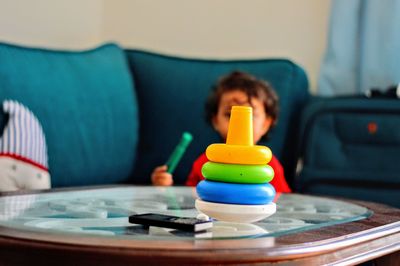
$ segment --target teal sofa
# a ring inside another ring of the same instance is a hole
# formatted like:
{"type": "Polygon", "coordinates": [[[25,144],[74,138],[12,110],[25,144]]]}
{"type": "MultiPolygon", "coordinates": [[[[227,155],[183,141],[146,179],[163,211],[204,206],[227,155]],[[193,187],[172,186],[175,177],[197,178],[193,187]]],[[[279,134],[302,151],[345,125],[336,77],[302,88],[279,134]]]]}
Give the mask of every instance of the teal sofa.
{"type": "MultiPolygon", "coordinates": [[[[290,61],[282,59],[238,60],[206,60],[181,58],[135,50],[126,50],[114,44],[107,44],[91,50],[83,51],[60,51],[17,46],[3,43],[0,47],[0,100],[13,99],[21,102],[30,108],[42,124],[47,140],[50,173],[53,187],[127,183],[134,184],[150,184],[150,174],[153,168],[165,162],[185,130],[191,132],[194,138],[185,155],[175,172],[175,184],[183,184],[194,160],[203,152],[210,143],[220,142],[219,138],[204,120],[204,103],[211,87],[218,77],[233,70],[243,70],[269,81],[275,88],[280,98],[281,109],[279,122],[266,143],[283,164],[290,184],[293,179],[297,128],[300,111],[309,97],[307,77],[302,68],[290,61]]],[[[4,126],[8,118],[3,114],[0,118],[0,125],[4,126]]]]}

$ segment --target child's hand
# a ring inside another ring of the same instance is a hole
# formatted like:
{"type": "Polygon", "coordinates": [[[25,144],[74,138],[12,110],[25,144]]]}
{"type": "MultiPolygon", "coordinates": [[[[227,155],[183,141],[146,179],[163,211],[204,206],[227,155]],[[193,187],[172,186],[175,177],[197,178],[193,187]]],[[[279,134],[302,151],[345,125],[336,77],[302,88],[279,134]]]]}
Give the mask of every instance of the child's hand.
{"type": "Polygon", "coordinates": [[[152,173],[151,177],[152,183],[153,185],[160,186],[170,186],[174,183],[173,182],[172,174],[168,173],[167,170],[167,165],[161,165],[163,166],[156,167],[152,173]]]}

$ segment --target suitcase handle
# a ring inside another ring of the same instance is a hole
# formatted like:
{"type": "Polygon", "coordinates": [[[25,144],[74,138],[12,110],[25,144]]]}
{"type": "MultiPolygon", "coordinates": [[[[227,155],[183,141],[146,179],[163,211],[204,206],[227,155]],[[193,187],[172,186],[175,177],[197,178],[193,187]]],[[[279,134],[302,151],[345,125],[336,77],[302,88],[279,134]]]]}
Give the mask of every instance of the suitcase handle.
{"type": "Polygon", "coordinates": [[[400,82],[399,84],[390,86],[384,91],[383,91],[378,88],[373,88],[366,91],[365,96],[369,98],[395,98],[400,99],[400,82]]]}

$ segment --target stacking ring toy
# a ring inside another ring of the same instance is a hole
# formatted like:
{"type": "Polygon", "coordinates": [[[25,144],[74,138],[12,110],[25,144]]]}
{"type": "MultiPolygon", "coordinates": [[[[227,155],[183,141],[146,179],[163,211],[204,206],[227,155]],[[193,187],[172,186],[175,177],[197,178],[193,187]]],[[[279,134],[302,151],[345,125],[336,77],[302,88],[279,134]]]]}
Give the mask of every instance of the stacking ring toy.
{"type": "Polygon", "coordinates": [[[197,192],[200,198],[204,201],[220,203],[232,204],[247,205],[264,205],[269,203],[273,200],[276,193],[274,187],[268,183],[262,184],[244,184],[226,183],[203,180],[197,186],[197,192]]]}
{"type": "Polygon", "coordinates": [[[260,165],[265,165],[270,161],[272,157],[272,153],[270,149],[266,146],[254,145],[250,146],[246,145],[236,145],[222,144],[210,144],[206,150],[206,155],[208,159],[213,162],[232,164],[260,165]]]}
{"type": "Polygon", "coordinates": [[[201,169],[203,175],[207,180],[223,182],[238,183],[250,183],[254,184],[267,183],[273,179],[274,175],[274,171],[272,167],[268,165],[249,165],[229,164],[225,164],[210,162],[208,162],[203,165],[202,170],[201,169]]]}

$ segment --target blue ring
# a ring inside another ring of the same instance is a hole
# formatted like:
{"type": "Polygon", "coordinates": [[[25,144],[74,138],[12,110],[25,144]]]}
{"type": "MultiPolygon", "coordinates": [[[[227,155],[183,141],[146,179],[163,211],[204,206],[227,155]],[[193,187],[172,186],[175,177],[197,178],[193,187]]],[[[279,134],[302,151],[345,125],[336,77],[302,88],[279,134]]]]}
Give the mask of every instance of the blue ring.
{"type": "Polygon", "coordinates": [[[261,205],[268,204],[273,201],[276,193],[274,188],[271,184],[267,183],[261,184],[244,184],[230,183],[216,182],[204,180],[198,184],[196,189],[199,196],[202,200],[211,202],[231,204],[254,205],[261,205]]]}

